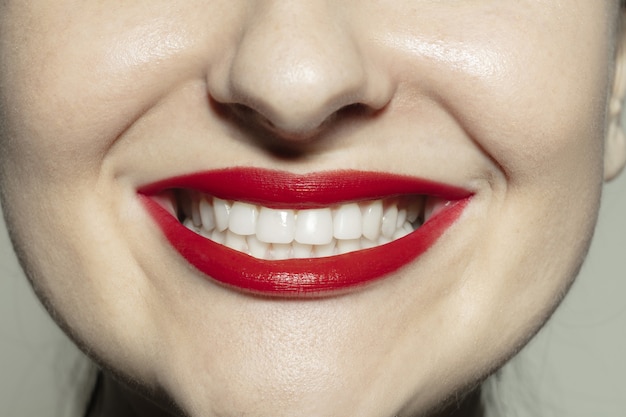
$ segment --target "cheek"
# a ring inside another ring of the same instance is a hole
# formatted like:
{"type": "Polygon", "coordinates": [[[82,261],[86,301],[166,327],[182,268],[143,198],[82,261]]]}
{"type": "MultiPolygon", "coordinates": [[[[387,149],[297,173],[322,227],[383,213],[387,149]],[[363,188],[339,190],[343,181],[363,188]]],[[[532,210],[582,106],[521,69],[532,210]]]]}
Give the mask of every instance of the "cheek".
{"type": "Polygon", "coordinates": [[[167,19],[167,3],[155,5],[147,12],[139,3],[115,9],[102,5],[91,5],[87,8],[71,7],[68,2],[60,1],[35,6],[16,3],[7,8],[0,27],[0,105],[3,123],[2,158],[8,165],[5,170],[30,170],[24,179],[52,184],[66,182],[68,175],[78,180],[86,176],[95,177],[120,138],[140,117],[164,95],[173,78],[180,78],[190,73],[190,58],[181,51],[190,44],[189,33],[174,24],[175,18],[167,19]]]}
{"type": "MultiPolygon", "coordinates": [[[[478,88],[487,90],[489,100],[481,109],[481,113],[469,116],[481,120],[480,125],[469,123],[480,144],[499,166],[509,183],[508,187],[542,186],[547,190],[557,191],[557,188],[587,188],[593,192],[602,176],[602,153],[606,122],[605,115],[610,82],[609,62],[612,53],[608,30],[599,25],[587,25],[580,28],[575,24],[576,14],[567,20],[543,29],[530,28],[538,34],[534,36],[526,30],[508,36],[516,42],[502,45],[498,53],[502,64],[496,76],[490,78],[488,84],[477,83],[478,88]]],[[[480,102],[481,91],[472,91],[480,102]]]]}
{"type": "MultiPolygon", "coordinates": [[[[561,19],[534,19],[530,25],[501,25],[492,38],[503,40],[489,51],[494,63],[487,77],[471,77],[451,103],[452,109],[470,136],[496,166],[495,174],[488,180],[491,194],[488,215],[492,226],[484,229],[480,246],[483,259],[476,261],[476,271],[500,270],[510,289],[494,282],[494,286],[520,304],[520,298],[544,312],[553,307],[577,272],[588,246],[596,219],[603,178],[603,148],[606,120],[606,109],[611,73],[607,63],[611,61],[610,29],[605,25],[577,25],[583,17],[570,12],[561,19]],[[456,102],[473,104],[467,107],[457,106],[456,102]],[[542,308],[537,299],[543,299],[547,307],[542,308]]],[[[602,7],[598,7],[593,18],[604,23],[602,7]]],[[[489,45],[488,39],[480,38],[481,45],[489,45]]]]}
{"type": "MultiPolygon", "coordinates": [[[[448,93],[442,101],[473,142],[493,164],[494,168],[486,178],[487,183],[475,199],[477,211],[467,213],[475,227],[468,247],[464,248],[462,278],[453,284],[457,290],[446,304],[447,310],[462,318],[468,330],[459,331],[464,341],[458,346],[479,346],[469,355],[457,355],[466,363],[498,365],[521,347],[539,329],[555,308],[578,272],[589,245],[596,219],[601,191],[606,102],[609,90],[610,71],[606,63],[610,61],[611,53],[608,30],[604,25],[588,25],[578,28],[575,21],[583,17],[568,13],[560,22],[529,19],[533,24],[521,26],[512,21],[489,26],[493,32],[486,38],[486,30],[455,35],[464,41],[465,55],[460,52],[456,56],[484,56],[479,69],[474,61],[461,62],[462,72],[450,73],[444,80],[456,79],[453,90],[442,81],[440,90],[448,93]]],[[[597,22],[606,20],[596,15],[597,22]]]]}

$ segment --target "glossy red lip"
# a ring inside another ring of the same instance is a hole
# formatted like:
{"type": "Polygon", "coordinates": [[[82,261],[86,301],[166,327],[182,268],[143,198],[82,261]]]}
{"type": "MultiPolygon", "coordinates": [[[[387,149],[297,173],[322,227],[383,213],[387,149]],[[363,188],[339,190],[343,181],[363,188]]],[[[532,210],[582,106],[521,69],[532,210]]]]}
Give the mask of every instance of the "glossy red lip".
{"type": "Polygon", "coordinates": [[[249,168],[233,168],[204,172],[168,179],[139,188],[140,199],[173,248],[192,265],[211,279],[239,290],[269,296],[292,297],[305,297],[329,295],[375,281],[401,268],[427,251],[461,214],[471,199],[471,193],[460,188],[404,176],[381,173],[357,171],[337,171],[300,175],[277,171],[249,168]],[[171,214],[149,196],[174,188],[194,190],[221,198],[248,202],[275,208],[287,208],[297,209],[335,205],[350,201],[369,200],[407,194],[420,194],[440,197],[450,202],[444,209],[412,233],[393,242],[369,249],[323,258],[276,260],[261,260],[234,250],[205,238],[186,228],[171,214]]]}

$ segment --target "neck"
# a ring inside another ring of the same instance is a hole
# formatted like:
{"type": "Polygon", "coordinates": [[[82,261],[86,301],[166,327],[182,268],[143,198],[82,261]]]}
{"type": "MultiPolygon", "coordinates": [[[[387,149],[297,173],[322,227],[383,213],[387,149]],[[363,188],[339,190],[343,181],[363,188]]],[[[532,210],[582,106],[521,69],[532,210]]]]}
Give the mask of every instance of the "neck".
{"type": "Polygon", "coordinates": [[[428,416],[431,417],[485,417],[486,413],[481,398],[481,390],[479,386],[478,388],[469,393],[460,400],[451,404],[444,409],[436,413],[428,416]]]}
{"type": "Polygon", "coordinates": [[[120,383],[107,372],[102,372],[98,382],[94,390],[93,397],[85,417],[143,417],[147,416],[154,417],[174,417],[175,415],[168,412],[151,401],[131,389],[120,383]]]}
{"type": "MultiPolygon", "coordinates": [[[[170,413],[131,389],[120,383],[104,371],[99,377],[86,417],[175,417],[176,413],[170,413]]],[[[484,417],[485,413],[481,401],[480,389],[477,389],[458,402],[439,412],[428,417],[484,417]]]]}

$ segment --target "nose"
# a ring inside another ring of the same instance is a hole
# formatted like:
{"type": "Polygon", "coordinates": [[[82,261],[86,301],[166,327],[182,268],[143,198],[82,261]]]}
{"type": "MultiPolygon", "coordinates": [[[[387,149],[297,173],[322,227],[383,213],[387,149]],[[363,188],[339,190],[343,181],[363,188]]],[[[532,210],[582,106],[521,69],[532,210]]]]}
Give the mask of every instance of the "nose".
{"type": "Polygon", "coordinates": [[[309,139],[317,133],[343,109],[357,105],[373,110],[382,108],[389,100],[392,88],[390,82],[377,71],[373,61],[365,53],[348,22],[353,20],[345,18],[330,6],[336,2],[324,1],[293,0],[289,1],[256,1],[247,16],[229,63],[223,74],[209,81],[209,89],[213,99],[234,109],[237,115],[262,126],[284,140],[299,141],[309,139]]]}

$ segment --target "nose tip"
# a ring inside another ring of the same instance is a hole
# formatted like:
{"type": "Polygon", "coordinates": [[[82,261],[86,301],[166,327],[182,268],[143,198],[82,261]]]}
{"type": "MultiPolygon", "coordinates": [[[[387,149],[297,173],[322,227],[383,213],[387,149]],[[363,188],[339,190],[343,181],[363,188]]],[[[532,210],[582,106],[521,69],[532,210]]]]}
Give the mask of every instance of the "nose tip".
{"type": "Polygon", "coordinates": [[[341,26],[335,14],[320,2],[301,2],[275,2],[273,6],[254,14],[248,21],[234,52],[226,74],[227,80],[211,92],[215,101],[235,107],[238,114],[243,115],[287,140],[308,139],[335,117],[341,109],[357,105],[376,109],[385,105],[389,95],[389,85],[373,75],[358,45],[350,35],[349,29],[341,26]]]}
{"type": "Polygon", "coordinates": [[[255,111],[259,120],[264,120],[275,130],[291,134],[291,136],[303,136],[317,129],[338,110],[362,100],[363,72],[360,68],[348,71],[326,61],[326,58],[319,54],[317,60],[289,59],[281,61],[267,56],[265,58],[272,61],[266,65],[259,62],[259,68],[251,73],[239,59],[234,66],[231,75],[231,94],[234,101],[255,111]]]}

